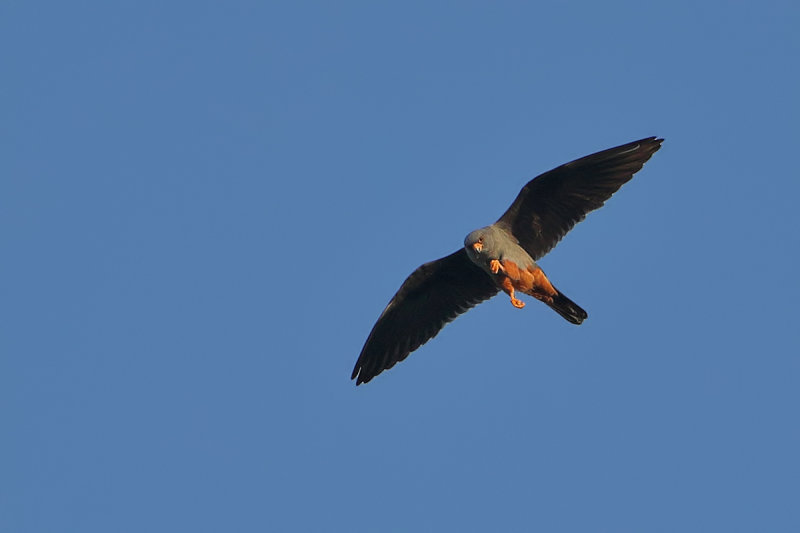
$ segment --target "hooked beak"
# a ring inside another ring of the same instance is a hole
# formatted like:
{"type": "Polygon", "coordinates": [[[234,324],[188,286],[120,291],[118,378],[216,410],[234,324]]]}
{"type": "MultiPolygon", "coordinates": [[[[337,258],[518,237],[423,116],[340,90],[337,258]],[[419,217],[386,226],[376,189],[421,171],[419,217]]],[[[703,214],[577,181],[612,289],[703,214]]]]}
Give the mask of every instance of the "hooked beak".
{"type": "Polygon", "coordinates": [[[480,242],[475,242],[472,246],[475,251],[479,253],[481,252],[483,248],[483,244],[480,242]]]}

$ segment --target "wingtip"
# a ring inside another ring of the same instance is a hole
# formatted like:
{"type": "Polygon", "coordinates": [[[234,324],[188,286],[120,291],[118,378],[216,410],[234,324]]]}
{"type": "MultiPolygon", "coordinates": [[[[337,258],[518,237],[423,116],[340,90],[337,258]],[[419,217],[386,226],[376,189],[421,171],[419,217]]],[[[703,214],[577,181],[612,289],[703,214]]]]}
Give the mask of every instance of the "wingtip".
{"type": "Polygon", "coordinates": [[[628,144],[639,146],[644,145],[655,145],[660,146],[662,142],[663,144],[664,138],[656,136],[651,136],[638,140],[628,144]]]}
{"type": "Polygon", "coordinates": [[[356,365],[356,366],[351,374],[351,379],[356,381],[355,385],[358,386],[369,381],[373,376],[367,377],[363,369],[360,365],[356,365]]]}
{"type": "Polygon", "coordinates": [[[636,153],[643,152],[647,154],[647,159],[660,149],[664,139],[656,136],[651,136],[617,147],[623,149],[622,152],[618,152],[618,155],[632,153],[636,153]]]}
{"type": "Polygon", "coordinates": [[[643,139],[639,142],[647,142],[645,143],[656,145],[658,149],[664,141],[664,138],[663,138],[656,136],[652,136],[645,139],[643,139]]]}
{"type": "Polygon", "coordinates": [[[660,138],[660,137],[655,136],[650,138],[650,147],[651,155],[659,151],[664,141],[664,138],[660,138]]]}

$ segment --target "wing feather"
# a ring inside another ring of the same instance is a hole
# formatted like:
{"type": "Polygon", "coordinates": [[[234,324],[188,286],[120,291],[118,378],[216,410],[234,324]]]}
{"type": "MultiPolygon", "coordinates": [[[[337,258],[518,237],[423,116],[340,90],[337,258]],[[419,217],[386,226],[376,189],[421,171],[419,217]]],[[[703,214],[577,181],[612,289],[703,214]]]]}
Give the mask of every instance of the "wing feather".
{"type": "Polygon", "coordinates": [[[631,179],[660,147],[663,139],[650,137],[593,154],[565,164],[538,176],[526,184],[510,207],[496,223],[513,234],[523,248],[536,260],[548,253],[574,225],[583,220],[588,213],[600,207],[625,183],[631,179]]]}
{"type": "Polygon", "coordinates": [[[470,260],[463,248],[445,257],[425,264],[416,269],[404,282],[377,320],[357,360],[350,379],[357,379],[356,385],[369,381],[384,370],[389,369],[436,335],[448,323],[477,304],[495,295],[499,290],[484,271],[470,260]]]}

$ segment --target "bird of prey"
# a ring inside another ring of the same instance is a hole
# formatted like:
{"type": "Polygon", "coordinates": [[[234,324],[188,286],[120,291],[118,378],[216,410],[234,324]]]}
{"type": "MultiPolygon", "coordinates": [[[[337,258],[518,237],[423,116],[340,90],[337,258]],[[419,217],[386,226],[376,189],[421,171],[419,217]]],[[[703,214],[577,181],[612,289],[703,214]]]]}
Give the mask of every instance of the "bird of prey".
{"type": "Polygon", "coordinates": [[[384,370],[389,369],[436,335],[448,323],[477,304],[494,296],[501,290],[509,295],[512,306],[521,309],[526,304],[516,297],[517,292],[526,294],[546,304],[569,322],[580,325],[587,316],[586,312],[554,287],[542,270],[535,262],[549,252],[575,224],[583,220],[588,213],[600,207],[658,151],[664,139],[649,137],[574,160],[544,173],[527,183],[505,213],[493,224],[469,233],[465,239],[463,248],[447,256],[420,266],[405,281],[378,318],[359,356],[351,377],[358,385],[369,381],[384,370]]]}

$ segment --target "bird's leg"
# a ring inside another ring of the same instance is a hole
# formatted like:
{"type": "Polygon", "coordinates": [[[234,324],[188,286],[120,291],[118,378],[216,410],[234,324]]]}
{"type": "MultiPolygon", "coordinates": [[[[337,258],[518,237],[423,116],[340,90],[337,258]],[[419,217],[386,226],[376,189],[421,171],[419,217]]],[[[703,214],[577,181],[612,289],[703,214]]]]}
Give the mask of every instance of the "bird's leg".
{"type": "Polygon", "coordinates": [[[505,277],[501,283],[501,289],[509,295],[511,300],[511,304],[518,309],[522,309],[525,305],[525,303],[515,297],[515,290],[512,283],[510,278],[505,277]]]}
{"type": "Polygon", "coordinates": [[[496,274],[500,271],[505,271],[505,269],[498,259],[492,259],[490,262],[490,269],[492,273],[496,274]]]}

